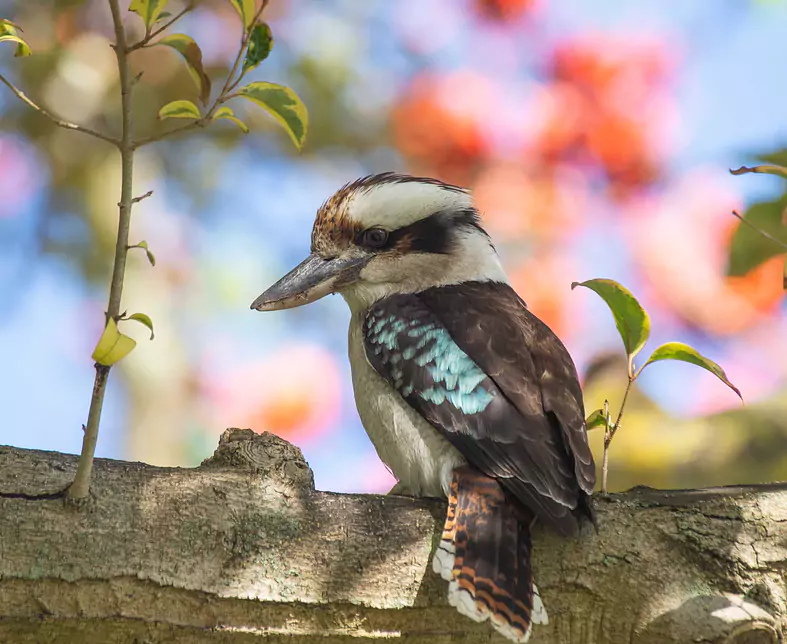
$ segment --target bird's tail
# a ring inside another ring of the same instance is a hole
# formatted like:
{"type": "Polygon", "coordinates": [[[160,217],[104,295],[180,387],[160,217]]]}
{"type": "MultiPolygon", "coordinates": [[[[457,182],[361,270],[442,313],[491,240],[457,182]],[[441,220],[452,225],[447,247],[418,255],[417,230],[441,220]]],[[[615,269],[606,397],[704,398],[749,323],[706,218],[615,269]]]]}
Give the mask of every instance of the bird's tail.
{"type": "Polygon", "coordinates": [[[533,580],[530,559],[531,546],[530,525],[519,520],[514,509],[496,480],[486,476],[468,465],[454,470],[450,491],[448,513],[442,537],[433,561],[433,569],[449,582],[448,600],[462,614],[478,622],[489,619],[496,630],[513,642],[526,642],[530,639],[532,623],[548,624],[547,614],[533,580]]]}

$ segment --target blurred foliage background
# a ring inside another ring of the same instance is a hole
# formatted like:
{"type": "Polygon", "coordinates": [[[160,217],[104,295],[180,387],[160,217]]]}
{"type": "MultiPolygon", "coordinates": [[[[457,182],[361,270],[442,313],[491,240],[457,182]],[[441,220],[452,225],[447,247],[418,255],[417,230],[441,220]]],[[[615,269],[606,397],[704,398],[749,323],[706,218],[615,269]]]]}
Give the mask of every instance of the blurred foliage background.
{"type": "MultiPolygon", "coordinates": [[[[158,261],[155,269],[133,251],[121,308],[149,313],[157,327],[153,343],[144,328],[125,328],[140,344],[112,373],[97,455],[168,465],[194,465],[210,454],[222,429],[234,426],[273,431],[302,447],[322,490],[386,491],[393,481],[366,438],[355,411],[346,356],[347,309],[339,297],[276,315],[254,313],[247,308],[256,295],[307,254],[314,211],[342,184],[366,173],[393,170],[432,176],[470,187],[519,294],[565,341],[580,368],[589,411],[609,398],[615,411],[625,384],[624,354],[609,311],[593,293],[569,290],[571,281],[608,276],[630,288],[651,314],[654,329],[646,352],[665,340],[685,340],[722,365],[746,398],[746,407],[709,373],[676,362],[653,365],[639,381],[612,447],[610,485],[615,490],[638,484],[677,487],[787,479],[787,339],[780,249],[740,226],[729,211],[747,211],[764,229],[781,236],[786,183],[769,176],[731,177],[726,170],[758,159],[787,160],[784,73],[779,64],[787,37],[787,4],[781,1],[693,0],[679,3],[563,0],[274,0],[265,14],[276,40],[272,55],[250,78],[278,82],[294,88],[310,110],[310,133],[300,156],[283,133],[260,109],[236,106],[253,131],[245,136],[229,122],[148,146],[137,152],[135,194],[156,191],[133,210],[132,241],[146,239],[158,261]]],[[[119,154],[106,143],[57,128],[0,87],[0,356],[0,443],[78,453],[93,380],[91,352],[101,330],[117,222],[119,154]]],[[[117,133],[119,100],[109,12],[104,0],[0,0],[0,15],[20,25],[35,55],[14,60],[12,45],[0,45],[0,70],[43,106],[68,120],[117,133]]],[[[134,72],[145,72],[135,94],[137,136],[172,126],[154,118],[161,104],[180,98],[196,99],[196,89],[176,52],[154,47],[133,54],[134,72]]],[[[205,0],[175,28],[198,40],[210,75],[225,73],[237,49],[240,24],[228,0],[205,0]]],[[[593,446],[600,461],[600,432],[592,433],[593,446]]],[[[141,23],[130,13],[126,22],[141,34],[141,23]]]]}

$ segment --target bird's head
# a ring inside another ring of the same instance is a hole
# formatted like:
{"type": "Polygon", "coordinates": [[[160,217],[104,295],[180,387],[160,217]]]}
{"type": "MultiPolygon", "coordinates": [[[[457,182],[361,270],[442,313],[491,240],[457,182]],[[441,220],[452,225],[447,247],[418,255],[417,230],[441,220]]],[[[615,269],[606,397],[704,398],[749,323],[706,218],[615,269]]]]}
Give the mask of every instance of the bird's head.
{"type": "Polygon", "coordinates": [[[317,214],[311,237],[311,255],[256,299],[250,308],[262,311],[291,308],[312,302],[332,293],[342,293],[352,310],[362,310],[378,300],[393,294],[417,292],[432,287],[476,280],[507,281],[494,248],[482,226],[468,190],[430,179],[387,173],[365,177],[346,185],[321,206],[317,214]]]}

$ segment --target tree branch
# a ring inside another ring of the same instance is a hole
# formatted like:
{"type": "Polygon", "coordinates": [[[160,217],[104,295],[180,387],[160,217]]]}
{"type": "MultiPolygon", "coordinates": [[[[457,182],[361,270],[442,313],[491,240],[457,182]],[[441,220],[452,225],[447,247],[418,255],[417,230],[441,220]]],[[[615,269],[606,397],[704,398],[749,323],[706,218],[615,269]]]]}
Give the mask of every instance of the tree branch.
{"type": "Polygon", "coordinates": [[[136,149],[149,144],[192,129],[204,127],[209,124],[209,119],[207,117],[203,117],[187,124],[156,134],[136,140],[133,145],[135,149],[136,149]]]}
{"type": "MultiPolygon", "coordinates": [[[[196,469],[168,468],[97,459],[88,521],[55,496],[74,473],[75,456],[0,447],[0,641],[21,644],[49,641],[96,644],[111,641],[247,644],[263,640],[277,644],[360,644],[390,638],[401,644],[504,644],[487,623],[475,624],[447,604],[446,583],[432,571],[430,557],[445,520],[445,502],[392,496],[331,494],[314,490],[312,474],[297,448],[270,434],[257,435],[249,430],[228,430],[213,457],[196,469]]],[[[534,575],[549,614],[549,626],[535,626],[532,641],[538,644],[685,644],[778,644],[787,614],[787,485],[775,484],[682,491],[638,489],[597,499],[599,533],[588,530],[577,540],[560,538],[535,528],[533,556],[534,575]]]]}
{"type": "Polygon", "coordinates": [[[0,81],[4,84],[22,101],[33,109],[49,119],[56,125],[62,128],[83,133],[108,142],[116,146],[119,146],[119,141],[112,137],[86,127],[75,124],[64,120],[57,117],[33,101],[1,74],[0,75],[0,81]]]}
{"type": "MultiPolygon", "coordinates": [[[[608,401],[605,401],[605,407],[604,411],[605,417],[605,433],[603,445],[602,470],[602,477],[601,490],[602,494],[607,494],[608,467],[609,463],[609,449],[614,436],[619,429],[628,396],[636,376],[629,375],[619,411],[615,422],[611,425],[608,407],[608,401]]],[[[629,374],[632,374],[632,367],[633,363],[630,357],[628,363],[629,374]]]]}
{"type": "MultiPolygon", "coordinates": [[[[111,319],[118,320],[127,257],[131,210],[134,201],[132,191],[134,150],[133,139],[132,100],[133,81],[131,74],[126,36],[118,0],[109,0],[116,40],[115,48],[120,80],[122,119],[122,137],[119,143],[121,158],[121,195],[119,204],[118,230],[105,324],[111,319]]],[[[89,493],[92,469],[105,390],[111,367],[95,363],[96,374],[80,458],[74,481],[67,493],[72,500],[84,499],[89,493]]]]}

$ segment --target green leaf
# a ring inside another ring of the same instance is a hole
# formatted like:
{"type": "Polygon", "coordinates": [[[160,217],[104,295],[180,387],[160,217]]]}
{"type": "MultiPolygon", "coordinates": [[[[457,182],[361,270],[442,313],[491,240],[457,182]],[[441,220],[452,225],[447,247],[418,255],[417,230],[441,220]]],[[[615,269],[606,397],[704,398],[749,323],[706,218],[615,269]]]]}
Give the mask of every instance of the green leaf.
{"type": "Polygon", "coordinates": [[[156,263],[156,260],[154,255],[150,250],[146,250],[146,255],[149,262],[152,267],[155,267],[156,263]]]}
{"type": "Polygon", "coordinates": [[[18,36],[17,27],[15,24],[8,20],[4,19],[0,19],[0,42],[13,42],[17,44],[14,57],[21,57],[30,56],[32,52],[30,48],[24,40],[18,36]]]}
{"type": "Polygon", "coordinates": [[[190,101],[186,100],[176,100],[165,105],[158,111],[158,119],[162,120],[169,118],[178,118],[199,119],[201,116],[198,107],[190,101]]]}
{"type": "Polygon", "coordinates": [[[133,248],[137,247],[145,250],[147,258],[151,266],[155,267],[156,261],[155,257],[149,249],[147,242],[143,240],[137,244],[128,248],[133,248]]]}
{"type": "Polygon", "coordinates": [[[768,164],[784,166],[787,166],[787,149],[782,148],[770,153],[754,153],[749,155],[768,164]]]}
{"type": "Polygon", "coordinates": [[[163,45],[171,47],[178,51],[182,55],[186,62],[192,78],[200,91],[199,99],[205,106],[210,98],[211,86],[211,82],[204,69],[202,61],[202,53],[196,42],[191,38],[184,34],[173,34],[163,38],[155,43],[157,45],[163,45]]]}
{"type": "Polygon", "coordinates": [[[162,18],[162,12],[169,0],[132,0],[129,7],[129,11],[137,13],[142,19],[148,29],[162,18]]]}
{"type": "Polygon", "coordinates": [[[227,106],[223,106],[217,110],[213,117],[213,120],[222,119],[230,120],[234,123],[245,133],[249,132],[248,126],[242,121],[235,116],[233,110],[227,106]]]}
{"type": "Polygon", "coordinates": [[[238,95],[250,100],[264,109],[276,119],[285,129],[298,149],[302,148],[305,140],[308,124],[308,116],[306,108],[294,91],[287,87],[267,82],[254,82],[238,90],[238,95]]]}
{"type": "Polygon", "coordinates": [[[699,366],[714,374],[725,384],[729,387],[742,399],[741,392],[730,382],[722,368],[715,362],[703,356],[694,348],[686,344],[679,342],[670,342],[657,347],[639,371],[641,372],[648,365],[658,361],[667,360],[676,360],[685,362],[699,366]]]}
{"type": "Polygon", "coordinates": [[[145,326],[149,329],[151,333],[150,338],[152,341],[154,338],[154,332],[153,325],[152,321],[149,316],[143,313],[135,313],[124,319],[137,321],[145,326]]]}
{"type": "MultiPolygon", "coordinates": [[[[733,234],[727,268],[727,274],[731,276],[742,276],[772,257],[784,253],[785,249],[773,241],[768,239],[745,223],[739,222],[737,228],[733,234]]],[[[784,226],[782,218],[787,206],[787,194],[778,200],[753,204],[743,215],[744,219],[756,228],[787,244],[787,226],[784,226]]]]}
{"type": "Polygon", "coordinates": [[[243,66],[244,73],[255,68],[268,57],[272,49],[274,42],[271,30],[268,24],[263,22],[254,26],[251,35],[243,66]]]}
{"type": "Polygon", "coordinates": [[[99,364],[106,366],[111,366],[130,353],[136,345],[136,341],[129,337],[124,335],[119,332],[115,320],[110,318],[96,346],[92,355],[92,359],[99,364]]]}
{"type": "Polygon", "coordinates": [[[606,421],[603,409],[597,409],[588,416],[586,420],[586,430],[589,431],[598,428],[604,428],[606,425],[606,421]]]}
{"type": "Polygon", "coordinates": [[[613,314],[616,326],[623,341],[629,361],[639,352],[647,341],[650,329],[650,320],[648,315],[630,291],[615,281],[608,279],[593,279],[580,283],[574,282],[571,286],[572,290],[577,286],[583,286],[596,292],[607,304],[613,314]]]}
{"type": "Polygon", "coordinates": [[[240,16],[244,26],[244,30],[246,30],[251,26],[257,11],[255,0],[230,0],[240,16]]]}

